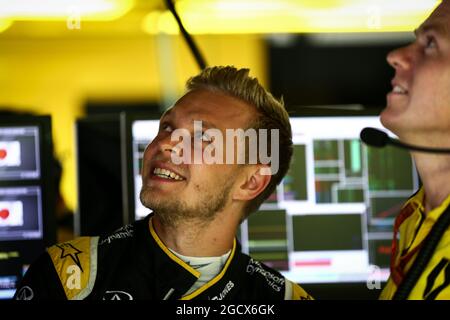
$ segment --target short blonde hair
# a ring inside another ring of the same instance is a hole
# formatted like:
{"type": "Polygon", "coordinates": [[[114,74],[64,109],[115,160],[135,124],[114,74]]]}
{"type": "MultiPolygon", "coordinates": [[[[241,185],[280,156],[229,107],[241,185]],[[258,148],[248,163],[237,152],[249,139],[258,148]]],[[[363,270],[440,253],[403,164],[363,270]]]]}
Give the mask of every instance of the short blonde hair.
{"type": "Polygon", "coordinates": [[[279,171],[274,175],[272,175],[270,182],[263,192],[249,202],[245,210],[243,220],[252,212],[256,211],[265,200],[275,191],[276,187],[281,181],[288,171],[293,152],[292,133],[288,114],[286,110],[282,99],[278,100],[259,83],[257,79],[249,76],[249,69],[244,68],[238,69],[232,66],[215,66],[213,67],[205,68],[201,73],[189,79],[186,84],[187,90],[205,89],[214,91],[218,91],[242,100],[256,107],[258,113],[248,127],[256,130],[263,129],[267,129],[269,133],[267,137],[268,152],[271,154],[271,149],[270,145],[271,139],[271,129],[279,129],[279,171]]]}

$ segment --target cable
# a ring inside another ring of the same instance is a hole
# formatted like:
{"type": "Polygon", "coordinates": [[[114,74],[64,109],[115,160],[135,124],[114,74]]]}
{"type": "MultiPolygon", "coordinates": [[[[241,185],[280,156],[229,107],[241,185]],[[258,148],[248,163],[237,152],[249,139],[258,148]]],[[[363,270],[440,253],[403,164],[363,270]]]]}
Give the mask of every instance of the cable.
{"type": "Polygon", "coordinates": [[[193,54],[196,61],[200,69],[202,70],[206,68],[207,64],[203,56],[202,55],[193,39],[184,27],[182,22],[177,12],[176,11],[174,4],[172,0],[166,0],[165,2],[167,6],[167,7],[174,17],[179,27],[183,37],[184,38],[193,54]]]}

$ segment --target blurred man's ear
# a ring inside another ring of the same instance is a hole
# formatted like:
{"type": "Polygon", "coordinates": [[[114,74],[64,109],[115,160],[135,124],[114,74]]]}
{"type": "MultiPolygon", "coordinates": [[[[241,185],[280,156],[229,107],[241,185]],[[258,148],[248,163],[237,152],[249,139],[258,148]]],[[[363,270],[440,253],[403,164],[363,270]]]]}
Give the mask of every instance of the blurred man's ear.
{"type": "Polygon", "coordinates": [[[261,173],[261,169],[268,168],[263,170],[270,170],[270,166],[259,164],[250,166],[247,170],[247,174],[241,183],[238,190],[236,190],[233,196],[233,200],[241,200],[248,201],[256,198],[259,194],[263,192],[270,182],[272,175],[265,175],[261,173]]]}

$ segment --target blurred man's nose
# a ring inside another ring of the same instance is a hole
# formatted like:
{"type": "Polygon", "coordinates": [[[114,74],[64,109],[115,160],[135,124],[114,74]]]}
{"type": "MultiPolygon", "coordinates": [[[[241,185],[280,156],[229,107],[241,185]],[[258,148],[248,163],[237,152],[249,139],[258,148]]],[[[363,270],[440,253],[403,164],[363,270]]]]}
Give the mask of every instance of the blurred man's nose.
{"type": "Polygon", "coordinates": [[[397,49],[390,52],[387,56],[387,62],[396,70],[406,70],[410,68],[412,61],[412,47],[413,43],[411,45],[400,48],[397,49]]]}
{"type": "Polygon", "coordinates": [[[171,156],[174,152],[176,155],[180,155],[180,148],[178,147],[179,141],[172,141],[171,138],[171,134],[167,134],[162,137],[156,141],[159,154],[163,155],[164,159],[166,157],[171,157],[171,156]]]}

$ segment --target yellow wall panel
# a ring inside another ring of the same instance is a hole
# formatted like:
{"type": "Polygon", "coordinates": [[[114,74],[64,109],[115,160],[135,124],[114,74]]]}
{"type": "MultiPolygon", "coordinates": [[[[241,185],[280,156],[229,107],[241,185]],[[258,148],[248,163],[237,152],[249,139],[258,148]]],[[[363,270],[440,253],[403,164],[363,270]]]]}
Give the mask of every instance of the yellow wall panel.
{"type": "MultiPolygon", "coordinates": [[[[180,37],[167,35],[147,36],[140,34],[133,36],[83,37],[79,36],[61,37],[40,37],[11,36],[0,38],[0,106],[52,115],[53,131],[56,155],[62,162],[64,171],[62,183],[62,191],[68,205],[71,209],[76,209],[76,181],[74,125],[76,118],[82,116],[84,103],[89,100],[122,101],[145,100],[159,101],[168,85],[176,88],[177,96],[184,91],[184,84],[187,78],[197,73],[198,69],[185,43],[180,37]],[[171,68],[163,68],[162,60],[168,57],[171,68]],[[172,83],[161,83],[165,79],[169,79],[172,83]],[[162,51],[161,41],[167,44],[162,51]]],[[[259,36],[245,35],[206,35],[195,37],[209,64],[249,67],[254,75],[266,83],[264,43],[259,36]]]]}

